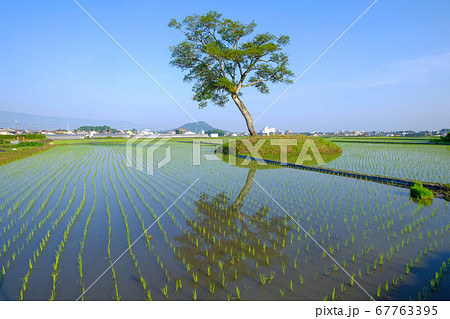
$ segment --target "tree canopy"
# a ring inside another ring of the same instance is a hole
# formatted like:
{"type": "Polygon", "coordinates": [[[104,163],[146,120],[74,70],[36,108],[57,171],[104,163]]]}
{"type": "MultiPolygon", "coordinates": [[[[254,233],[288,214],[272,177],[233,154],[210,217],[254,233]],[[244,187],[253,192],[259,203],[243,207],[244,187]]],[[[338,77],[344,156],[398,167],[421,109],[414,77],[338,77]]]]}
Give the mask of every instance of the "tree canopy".
{"type": "Polygon", "coordinates": [[[221,14],[213,11],[203,15],[194,15],[186,17],[182,22],[172,19],[168,26],[180,30],[185,36],[185,40],[170,48],[172,55],[171,65],[189,71],[184,77],[184,81],[193,83],[194,101],[198,102],[200,108],[206,107],[209,101],[223,108],[231,97],[245,118],[250,134],[255,135],[252,118],[240,98],[242,89],[246,87],[255,87],[260,93],[269,93],[268,83],[291,83],[290,77],[294,75],[288,68],[288,56],[281,49],[289,43],[289,37],[284,35],[278,36],[268,33],[257,34],[252,39],[244,39],[254,32],[256,25],[255,21],[248,24],[223,18],[221,14]]]}

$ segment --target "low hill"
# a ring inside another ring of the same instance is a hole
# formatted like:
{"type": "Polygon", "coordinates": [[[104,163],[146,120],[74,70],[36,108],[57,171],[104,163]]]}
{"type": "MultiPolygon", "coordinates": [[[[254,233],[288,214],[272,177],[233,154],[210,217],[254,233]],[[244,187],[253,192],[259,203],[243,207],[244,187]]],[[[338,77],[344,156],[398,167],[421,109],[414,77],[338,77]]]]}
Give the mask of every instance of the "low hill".
{"type": "Polygon", "coordinates": [[[194,133],[198,133],[202,130],[206,131],[205,132],[209,131],[218,130],[207,123],[203,121],[198,121],[197,123],[193,122],[191,123],[187,123],[179,127],[179,128],[183,128],[189,131],[196,132],[194,133]]]}

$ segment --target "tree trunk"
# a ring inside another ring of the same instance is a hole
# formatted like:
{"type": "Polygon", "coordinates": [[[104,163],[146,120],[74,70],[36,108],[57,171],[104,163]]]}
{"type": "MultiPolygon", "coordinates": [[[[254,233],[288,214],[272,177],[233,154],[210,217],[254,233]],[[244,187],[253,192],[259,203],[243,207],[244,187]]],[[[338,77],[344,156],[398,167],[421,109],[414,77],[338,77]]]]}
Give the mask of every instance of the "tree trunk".
{"type": "Polygon", "coordinates": [[[238,96],[237,94],[232,94],[232,98],[235,103],[240,111],[244,117],[246,121],[247,127],[250,134],[250,135],[254,136],[258,135],[257,134],[254,128],[253,121],[253,120],[250,114],[245,106],[238,96]]]}
{"type": "Polygon", "coordinates": [[[240,193],[234,203],[232,207],[240,209],[239,208],[239,207],[242,203],[246,197],[249,192],[251,188],[253,183],[253,179],[256,172],[256,169],[254,168],[250,168],[250,170],[249,170],[246,182],[240,193]]]}

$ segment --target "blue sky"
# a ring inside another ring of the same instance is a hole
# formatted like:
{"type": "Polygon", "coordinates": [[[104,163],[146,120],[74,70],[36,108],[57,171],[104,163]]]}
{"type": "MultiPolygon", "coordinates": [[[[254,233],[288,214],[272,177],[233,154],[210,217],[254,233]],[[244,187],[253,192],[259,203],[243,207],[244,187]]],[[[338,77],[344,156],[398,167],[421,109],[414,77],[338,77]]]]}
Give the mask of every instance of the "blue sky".
{"type": "MultiPolygon", "coordinates": [[[[374,130],[411,129],[416,130],[450,128],[450,1],[380,0],[309,72],[258,121],[255,128],[260,129],[265,125],[297,131],[374,130]]],[[[192,120],[141,70],[114,43],[72,0],[30,1],[0,1],[0,110],[64,117],[133,121],[151,127],[176,127],[192,120]]],[[[225,109],[210,105],[201,111],[192,99],[191,86],[182,81],[184,73],[169,65],[170,57],[169,47],[182,40],[182,35],[166,26],[171,18],[181,19],[187,15],[215,10],[227,17],[245,22],[255,21],[258,25],[256,31],[290,35],[291,43],[286,49],[290,59],[291,70],[298,76],[370,5],[372,1],[222,1],[185,1],[103,0],[99,1],[79,0],[81,4],[197,120],[204,120],[215,127],[239,131],[246,131],[244,119],[231,101],[225,109]]],[[[286,89],[287,85],[272,85],[269,95],[262,95],[252,88],[246,88],[242,99],[255,119],[286,89]]]]}

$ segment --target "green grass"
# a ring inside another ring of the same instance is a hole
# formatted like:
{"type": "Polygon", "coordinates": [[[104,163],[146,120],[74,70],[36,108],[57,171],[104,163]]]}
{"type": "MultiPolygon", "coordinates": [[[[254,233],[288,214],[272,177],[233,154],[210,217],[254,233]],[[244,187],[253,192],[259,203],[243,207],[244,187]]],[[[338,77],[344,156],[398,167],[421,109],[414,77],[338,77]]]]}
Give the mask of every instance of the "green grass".
{"type": "MultiPolygon", "coordinates": [[[[300,163],[298,161],[298,159],[304,144],[307,140],[312,140],[317,148],[324,162],[328,162],[337,158],[342,154],[342,149],[337,145],[330,141],[320,138],[303,135],[288,135],[284,136],[277,135],[273,136],[254,136],[243,139],[236,139],[236,154],[244,156],[253,156],[252,152],[249,151],[246,143],[251,143],[259,155],[259,158],[269,160],[294,164],[296,163],[305,165],[318,165],[317,158],[312,153],[310,148],[305,148],[309,157],[300,163]],[[287,145],[287,158],[283,159],[281,152],[282,147],[279,145],[272,145],[274,140],[288,140],[286,139],[296,140],[297,145],[287,145]]],[[[230,142],[226,142],[218,151],[223,150],[223,153],[228,154],[230,153],[230,142]]]]}
{"type": "Polygon", "coordinates": [[[27,146],[17,147],[17,144],[14,151],[12,147],[4,148],[0,148],[4,152],[0,152],[0,166],[9,163],[43,152],[48,150],[52,148],[52,145],[47,144],[41,145],[39,146],[27,146]]]}
{"type": "Polygon", "coordinates": [[[18,137],[22,137],[26,140],[30,141],[31,140],[45,140],[46,138],[46,136],[42,134],[21,134],[19,135],[0,135],[0,142],[1,140],[6,141],[17,140],[18,137]]]}
{"type": "Polygon", "coordinates": [[[415,182],[414,186],[410,188],[410,196],[421,200],[426,200],[433,199],[434,195],[432,191],[424,187],[423,186],[421,182],[415,182]]]}
{"type": "Polygon", "coordinates": [[[44,144],[37,142],[22,142],[17,145],[19,147],[34,147],[41,146],[44,144]]]}

